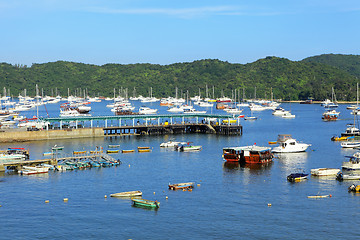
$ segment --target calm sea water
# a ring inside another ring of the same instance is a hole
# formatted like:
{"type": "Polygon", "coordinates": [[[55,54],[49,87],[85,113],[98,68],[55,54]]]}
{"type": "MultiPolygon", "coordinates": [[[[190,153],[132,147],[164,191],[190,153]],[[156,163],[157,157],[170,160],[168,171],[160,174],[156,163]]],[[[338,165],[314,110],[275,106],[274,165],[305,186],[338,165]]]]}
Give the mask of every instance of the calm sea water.
{"type": "MultiPolygon", "coordinates": [[[[286,180],[286,175],[300,170],[309,173],[311,168],[324,167],[340,168],[345,155],[351,155],[355,150],[342,150],[339,143],[330,141],[331,136],[340,134],[353,119],[345,105],[340,105],[341,120],[334,122],[324,122],[320,119],[324,109],[319,105],[282,104],[283,108],[290,109],[296,116],[295,120],[272,116],[270,111],[254,113],[259,119],[255,121],[242,121],[244,128],[244,136],[222,136],[197,134],[185,135],[109,138],[96,138],[1,144],[0,148],[15,147],[29,148],[31,159],[43,158],[42,153],[49,151],[54,144],[65,146],[64,153],[82,149],[91,150],[98,146],[106,147],[110,144],[121,144],[120,149],[134,149],[138,146],[150,146],[153,151],[149,153],[117,154],[112,156],[120,159],[124,163],[117,167],[60,172],[56,172],[35,176],[20,176],[6,172],[0,176],[0,191],[1,239],[226,239],[326,239],[333,238],[356,239],[360,237],[358,229],[360,205],[360,196],[348,193],[347,188],[353,183],[360,183],[349,181],[339,182],[331,178],[319,178],[311,177],[307,180],[299,183],[291,183],[286,180]],[[284,154],[275,159],[272,164],[261,166],[243,166],[225,164],[221,156],[223,147],[250,145],[255,143],[260,146],[267,146],[268,141],[275,141],[279,133],[289,133],[299,140],[313,145],[306,153],[284,154]],[[111,193],[141,189],[144,199],[157,200],[162,203],[157,211],[133,207],[129,199],[104,198],[111,193]],[[204,148],[201,152],[186,153],[173,151],[169,149],[160,149],[159,144],[174,138],[181,141],[190,141],[204,148]],[[167,184],[172,183],[193,181],[198,184],[192,192],[168,191],[167,184]],[[307,195],[332,194],[333,198],[321,199],[308,199],[307,195]],[[63,202],[63,198],[68,198],[69,202],[63,202]]],[[[111,115],[110,110],[104,108],[106,102],[92,104],[94,115],[111,115]]],[[[59,112],[59,105],[48,105],[47,110],[51,116],[57,116],[59,112]]],[[[166,108],[160,107],[156,103],[147,105],[160,108],[163,113],[166,108]]],[[[40,115],[46,115],[45,109],[39,108],[40,115]]],[[[245,108],[244,115],[250,115],[249,109],[245,108]]],[[[35,110],[26,115],[35,115],[35,110]]]]}

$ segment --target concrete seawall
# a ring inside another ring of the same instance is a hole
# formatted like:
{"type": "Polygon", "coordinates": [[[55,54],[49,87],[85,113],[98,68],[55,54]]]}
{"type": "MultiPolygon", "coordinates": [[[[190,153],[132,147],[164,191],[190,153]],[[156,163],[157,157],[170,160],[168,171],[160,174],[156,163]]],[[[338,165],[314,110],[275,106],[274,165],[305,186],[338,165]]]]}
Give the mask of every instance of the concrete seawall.
{"type": "Polygon", "coordinates": [[[100,137],[104,137],[104,133],[103,128],[80,128],[82,129],[77,129],[55,130],[51,130],[45,131],[47,130],[33,131],[8,131],[0,132],[0,142],[22,142],[26,141],[45,140],[56,139],[79,138],[100,137]]]}

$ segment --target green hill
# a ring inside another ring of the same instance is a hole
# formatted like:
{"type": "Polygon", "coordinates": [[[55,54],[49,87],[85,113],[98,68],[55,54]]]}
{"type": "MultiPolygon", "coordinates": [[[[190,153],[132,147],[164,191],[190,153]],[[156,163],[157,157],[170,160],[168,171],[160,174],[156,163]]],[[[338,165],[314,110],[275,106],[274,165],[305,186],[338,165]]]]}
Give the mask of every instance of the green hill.
{"type": "Polygon", "coordinates": [[[317,100],[322,100],[331,96],[331,86],[335,89],[337,100],[356,100],[356,77],[344,69],[326,64],[313,61],[309,58],[296,62],[284,58],[272,57],[267,57],[248,64],[235,64],[213,59],[208,59],[191,62],[170,64],[171,65],[143,64],[130,64],[126,65],[116,64],[108,64],[100,66],[88,64],[60,61],[41,64],[34,64],[30,67],[0,63],[0,87],[10,89],[13,96],[17,96],[23,89],[27,89],[28,95],[35,95],[35,85],[38,84],[39,88],[44,90],[44,94],[50,95],[57,89],[61,94],[66,96],[69,88],[71,94],[82,94],[85,88],[90,96],[98,95],[107,96],[112,96],[115,88],[117,93],[122,89],[128,89],[128,93],[131,97],[135,86],[137,94],[148,96],[150,87],[152,87],[153,96],[162,97],[175,96],[175,88],[179,88],[179,94],[188,91],[190,96],[197,95],[201,88],[201,95],[205,97],[205,90],[207,84],[211,97],[214,89],[215,97],[219,97],[223,94],[231,97],[234,90],[245,91],[246,97],[253,97],[256,89],[256,98],[270,98],[271,88],[276,98],[296,100],[311,97],[317,100]]]}
{"type": "Polygon", "coordinates": [[[302,61],[306,62],[319,63],[328,65],[339,68],[339,69],[343,70],[356,77],[360,78],[360,55],[354,55],[332,54],[322,54],[324,55],[315,56],[307,58],[302,61]]]}

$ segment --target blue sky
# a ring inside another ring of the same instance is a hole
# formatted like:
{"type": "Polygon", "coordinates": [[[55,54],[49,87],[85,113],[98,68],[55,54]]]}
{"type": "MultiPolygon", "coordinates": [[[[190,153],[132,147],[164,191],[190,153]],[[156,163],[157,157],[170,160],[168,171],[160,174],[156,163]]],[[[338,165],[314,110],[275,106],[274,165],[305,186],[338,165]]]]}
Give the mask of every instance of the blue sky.
{"type": "Polygon", "coordinates": [[[169,64],[179,62],[189,62],[202,59],[218,59],[235,63],[248,63],[267,56],[277,56],[296,61],[311,56],[327,53],[360,54],[360,0],[246,0],[222,0],[157,0],[153,1],[145,0],[0,0],[0,11],[1,31],[0,44],[1,48],[0,61],[15,64],[26,64],[52,62],[60,60],[102,65],[108,63],[118,63],[122,64],[139,63],[169,64]]]}

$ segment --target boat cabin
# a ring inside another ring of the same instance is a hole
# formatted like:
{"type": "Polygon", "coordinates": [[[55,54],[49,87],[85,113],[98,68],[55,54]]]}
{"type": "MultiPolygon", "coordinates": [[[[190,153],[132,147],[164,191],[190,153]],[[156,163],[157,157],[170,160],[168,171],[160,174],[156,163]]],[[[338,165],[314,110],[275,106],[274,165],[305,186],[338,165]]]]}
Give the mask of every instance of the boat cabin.
{"type": "Polygon", "coordinates": [[[223,151],[223,157],[226,161],[231,162],[257,163],[264,163],[271,162],[273,157],[273,155],[271,152],[271,148],[267,147],[261,147],[254,145],[252,146],[236,147],[224,148],[223,151]]]}

